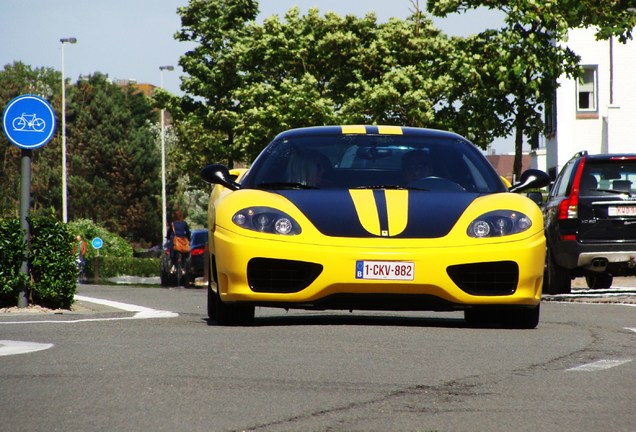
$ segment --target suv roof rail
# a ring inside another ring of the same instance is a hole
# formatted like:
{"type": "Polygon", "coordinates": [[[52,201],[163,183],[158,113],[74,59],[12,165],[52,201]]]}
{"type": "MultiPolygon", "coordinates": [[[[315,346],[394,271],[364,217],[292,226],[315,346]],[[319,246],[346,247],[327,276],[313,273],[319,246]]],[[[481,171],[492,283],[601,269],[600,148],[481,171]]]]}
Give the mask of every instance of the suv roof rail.
{"type": "Polygon", "coordinates": [[[578,152],[573,156],[573,158],[586,156],[588,155],[588,151],[587,150],[583,150],[578,152]]]}

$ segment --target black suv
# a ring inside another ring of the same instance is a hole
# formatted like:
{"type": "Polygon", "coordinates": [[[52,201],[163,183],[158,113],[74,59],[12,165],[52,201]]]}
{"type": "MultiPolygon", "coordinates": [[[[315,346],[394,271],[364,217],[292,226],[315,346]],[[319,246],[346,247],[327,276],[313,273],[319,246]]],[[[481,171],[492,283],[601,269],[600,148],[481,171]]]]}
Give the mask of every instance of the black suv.
{"type": "Polygon", "coordinates": [[[544,283],[544,292],[550,294],[567,293],[571,292],[571,280],[575,277],[585,276],[588,288],[610,288],[614,276],[627,276],[636,275],[636,172],[636,154],[614,154],[590,155],[586,152],[579,152],[567,163],[557,177],[544,208],[545,233],[547,242],[547,250],[544,283]]]}

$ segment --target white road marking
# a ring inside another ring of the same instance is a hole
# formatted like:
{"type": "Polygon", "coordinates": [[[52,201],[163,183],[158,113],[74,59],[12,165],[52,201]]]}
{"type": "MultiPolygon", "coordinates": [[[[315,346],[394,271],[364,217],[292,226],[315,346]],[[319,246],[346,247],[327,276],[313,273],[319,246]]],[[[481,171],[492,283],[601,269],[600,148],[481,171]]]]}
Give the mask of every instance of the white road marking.
{"type": "Polygon", "coordinates": [[[54,346],[53,344],[45,343],[28,342],[22,341],[0,340],[0,356],[4,356],[29,353],[48,349],[54,346]]]}
{"type": "Polygon", "coordinates": [[[606,359],[600,360],[590,363],[567,369],[567,371],[581,371],[588,372],[595,371],[604,370],[619,366],[632,361],[632,359],[613,360],[606,359]]]}
{"type": "Polygon", "coordinates": [[[128,317],[100,318],[91,318],[71,320],[44,320],[20,321],[0,322],[0,324],[30,324],[53,323],[68,324],[82,322],[97,322],[104,321],[127,320],[141,319],[164,318],[170,318],[179,317],[178,313],[153,309],[142,306],[89,297],[76,295],[74,299],[81,301],[104,305],[129,312],[136,312],[134,316],[128,317]]]}
{"type": "Polygon", "coordinates": [[[636,328],[631,328],[627,327],[624,329],[629,330],[635,332],[636,332],[636,328]]]}

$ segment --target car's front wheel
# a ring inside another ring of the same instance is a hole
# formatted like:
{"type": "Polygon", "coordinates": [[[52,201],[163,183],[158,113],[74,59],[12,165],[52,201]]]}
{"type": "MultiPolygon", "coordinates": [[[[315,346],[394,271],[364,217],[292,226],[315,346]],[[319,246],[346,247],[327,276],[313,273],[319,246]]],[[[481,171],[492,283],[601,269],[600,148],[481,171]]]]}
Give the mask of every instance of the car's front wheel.
{"type": "Polygon", "coordinates": [[[232,304],[224,303],[217,294],[215,301],[215,320],[219,326],[248,326],[253,324],[255,315],[255,307],[253,306],[238,304],[232,304]]]}
{"type": "Polygon", "coordinates": [[[533,307],[521,307],[482,309],[468,309],[464,311],[464,317],[466,322],[470,325],[478,327],[500,327],[514,329],[533,329],[538,325],[540,314],[540,305],[533,307]]]}
{"type": "Polygon", "coordinates": [[[571,293],[571,278],[570,271],[566,268],[559,266],[555,261],[549,248],[546,254],[546,263],[545,267],[543,291],[547,294],[567,294],[571,293]]]}
{"type": "Polygon", "coordinates": [[[515,308],[506,310],[502,315],[502,324],[505,328],[516,329],[533,329],[537,327],[540,317],[540,305],[531,308],[523,307],[515,308]]]}
{"type": "Polygon", "coordinates": [[[613,275],[606,273],[592,273],[594,274],[589,274],[585,276],[586,281],[587,285],[590,289],[605,289],[610,288],[613,282],[613,275]]]}
{"type": "Polygon", "coordinates": [[[221,299],[219,294],[218,285],[216,291],[212,289],[212,283],[218,283],[218,278],[216,272],[216,267],[213,263],[210,268],[212,277],[208,278],[208,299],[207,304],[209,320],[214,320],[219,326],[245,326],[253,324],[255,313],[255,307],[251,305],[233,304],[224,303],[221,299]]]}

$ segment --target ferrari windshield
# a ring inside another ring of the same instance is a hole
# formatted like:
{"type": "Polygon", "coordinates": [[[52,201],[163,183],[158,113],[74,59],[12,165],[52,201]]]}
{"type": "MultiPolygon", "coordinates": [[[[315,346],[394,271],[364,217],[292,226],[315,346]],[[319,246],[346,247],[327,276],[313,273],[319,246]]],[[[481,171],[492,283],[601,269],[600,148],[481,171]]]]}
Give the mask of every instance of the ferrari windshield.
{"type": "Polygon", "coordinates": [[[374,135],[360,134],[342,135],[312,134],[279,138],[271,143],[256,160],[241,183],[246,188],[272,189],[383,188],[433,190],[486,193],[506,191],[505,187],[495,171],[482,154],[471,143],[455,137],[400,135],[374,135]]]}

